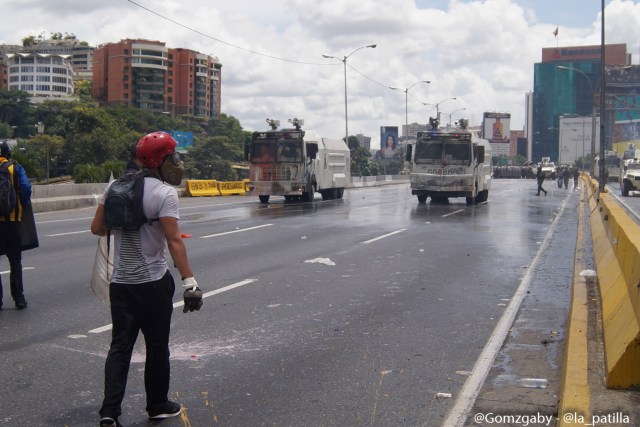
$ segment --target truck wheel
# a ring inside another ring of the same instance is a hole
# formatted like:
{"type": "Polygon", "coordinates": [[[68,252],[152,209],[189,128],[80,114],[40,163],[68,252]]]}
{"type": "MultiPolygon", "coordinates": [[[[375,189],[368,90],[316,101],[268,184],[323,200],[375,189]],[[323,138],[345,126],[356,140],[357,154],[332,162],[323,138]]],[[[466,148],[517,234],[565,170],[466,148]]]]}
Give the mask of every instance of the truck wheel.
{"type": "Polygon", "coordinates": [[[259,199],[261,203],[265,204],[268,203],[270,195],[259,195],[259,199]]]}
{"type": "Polygon", "coordinates": [[[342,199],[343,197],[344,192],[344,188],[338,188],[336,191],[336,198],[338,199],[342,199]]]}
{"type": "Polygon", "coordinates": [[[427,199],[427,196],[425,195],[417,195],[419,205],[420,204],[425,204],[427,199]]]}
{"type": "Polygon", "coordinates": [[[303,202],[311,202],[313,199],[313,191],[309,192],[304,192],[301,197],[303,202]]]}
{"type": "Polygon", "coordinates": [[[472,197],[466,197],[466,204],[468,205],[472,205],[474,202],[474,197],[470,196],[472,197]]]}
{"type": "Polygon", "coordinates": [[[322,199],[323,201],[328,200],[330,197],[330,193],[329,195],[328,190],[320,190],[320,195],[321,193],[322,199]]]}
{"type": "Polygon", "coordinates": [[[624,197],[628,197],[629,195],[630,188],[630,184],[626,181],[623,181],[622,190],[622,194],[624,197]]]}

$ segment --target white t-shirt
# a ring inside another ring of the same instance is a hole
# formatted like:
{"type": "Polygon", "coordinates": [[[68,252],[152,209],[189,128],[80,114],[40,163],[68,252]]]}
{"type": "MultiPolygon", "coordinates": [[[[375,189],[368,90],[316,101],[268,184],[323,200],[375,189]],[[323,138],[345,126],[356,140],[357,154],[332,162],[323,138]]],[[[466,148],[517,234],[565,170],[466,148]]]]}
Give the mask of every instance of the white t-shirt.
{"type": "MultiPolygon", "coordinates": [[[[168,267],[165,252],[166,241],[159,221],[155,221],[150,224],[142,225],[139,230],[131,231],[125,231],[113,230],[115,251],[114,256],[114,269],[111,282],[130,284],[136,284],[159,280],[165,274],[168,267]]],[[[143,210],[146,217],[151,218],[171,217],[179,219],[179,201],[176,189],[155,178],[146,177],[145,182],[143,202],[143,210]]],[[[106,197],[108,187],[103,196],[106,197]]]]}

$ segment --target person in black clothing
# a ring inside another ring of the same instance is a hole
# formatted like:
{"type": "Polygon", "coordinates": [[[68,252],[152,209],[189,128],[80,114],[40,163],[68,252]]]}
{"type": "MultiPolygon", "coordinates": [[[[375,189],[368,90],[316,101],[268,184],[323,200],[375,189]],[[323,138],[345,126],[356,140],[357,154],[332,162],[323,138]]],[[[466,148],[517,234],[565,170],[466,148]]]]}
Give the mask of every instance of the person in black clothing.
{"type": "Polygon", "coordinates": [[[572,173],[574,181],[574,188],[578,188],[578,182],[580,173],[577,167],[573,167],[572,169],[572,173]]]}
{"type": "MultiPolygon", "coordinates": [[[[0,253],[7,256],[10,266],[10,292],[15,304],[16,309],[21,310],[27,308],[27,302],[24,295],[22,269],[22,252],[20,223],[23,219],[23,208],[30,203],[32,188],[25,171],[21,165],[11,159],[11,148],[6,141],[1,141],[0,146],[0,162],[7,170],[10,175],[11,184],[16,194],[16,200],[15,207],[5,216],[0,216],[0,253]]],[[[2,283],[0,279],[0,310],[3,303],[2,283]]]]}
{"type": "Polygon", "coordinates": [[[544,192],[545,196],[547,195],[547,191],[542,187],[545,177],[544,173],[542,171],[542,166],[538,166],[537,172],[536,175],[538,187],[538,191],[536,195],[539,196],[541,191],[544,192]]]}

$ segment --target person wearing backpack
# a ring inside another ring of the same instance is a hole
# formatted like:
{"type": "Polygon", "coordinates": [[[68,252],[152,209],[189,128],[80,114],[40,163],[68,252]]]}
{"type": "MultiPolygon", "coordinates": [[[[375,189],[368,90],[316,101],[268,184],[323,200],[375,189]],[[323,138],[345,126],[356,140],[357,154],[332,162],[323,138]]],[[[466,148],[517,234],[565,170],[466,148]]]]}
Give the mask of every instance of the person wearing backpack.
{"type": "MultiPolygon", "coordinates": [[[[0,254],[5,254],[9,260],[10,268],[10,290],[16,309],[21,310],[27,308],[27,302],[24,295],[22,269],[22,252],[20,228],[20,222],[22,221],[23,207],[30,203],[32,188],[24,168],[18,163],[11,159],[11,148],[7,141],[1,141],[0,146],[0,254]]],[[[2,284],[0,279],[0,309],[2,308],[3,300],[2,284]]]]}
{"type": "MultiPolygon", "coordinates": [[[[130,362],[137,335],[141,331],[145,339],[146,355],[144,378],[146,397],[146,410],[151,420],[178,416],[182,410],[182,405],[168,400],[170,377],[169,340],[175,283],[168,266],[164,248],[166,243],[172,259],[182,278],[184,289],[184,312],[199,310],[202,305],[202,292],[198,287],[188,260],[185,246],[178,227],[178,194],[173,186],[181,184],[184,168],[176,149],[177,143],[168,133],[155,132],[141,137],[136,146],[136,157],[144,167],[143,171],[129,173],[135,175],[144,174],[142,200],[143,216],[152,220],[142,221],[137,227],[131,227],[130,222],[124,221],[122,227],[107,229],[106,218],[124,218],[128,215],[105,213],[106,209],[117,209],[127,203],[105,203],[110,196],[110,188],[106,189],[100,201],[91,224],[91,232],[96,235],[114,234],[114,267],[109,286],[109,294],[112,322],[112,339],[105,365],[104,397],[100,411],[100,427],[120,426],[118,419],[122,412],[121,406],[125,391],[130,362]]],[[[116,185],[117,179],[109,187],[116,185]]]]}

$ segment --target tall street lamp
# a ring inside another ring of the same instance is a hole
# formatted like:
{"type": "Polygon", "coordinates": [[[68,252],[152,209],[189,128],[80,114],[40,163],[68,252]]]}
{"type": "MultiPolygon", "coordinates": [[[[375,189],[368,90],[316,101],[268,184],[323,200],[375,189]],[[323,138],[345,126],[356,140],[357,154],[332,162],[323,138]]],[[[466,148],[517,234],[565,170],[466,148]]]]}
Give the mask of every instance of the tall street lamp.
{"type": "Polygon", "coordinates": [[[448,100],[455,100],[458,98],[454,97],[450,97],[441,100],[438,102],[434,104],[435,103],[423,103],[423,105],[428,106],[435,106],[436,108],[436,118],[439,122],[439,105],[444,102],[448,100]]]}
{"type": "MultiPolygon", "coordinates": [[[[596,125],[596,105],[595,100],[592,103],[592,118],[591,141],[591,156],[590,175],[593,176],[594,174],[594,167],[595,147],[596,125]]],[[[573,67],[561,66],[557,66],[558,69],[564,70],[575,71],[579,73],[585,77],[589,85],[593,100],[595,94],[593,85],[588,75],[583,71],[579,69],[573,67]]],[[[603,120],[602,116],[600,120],[603,120]]]]}
{"type": "MultiPolygon", "coordinates": [[[[48,143],[45,143],[46,168],[46,183],[49,184],[49,150],[48,143]]],[[[44,123],[40,120],[35,126],[39,135],[42,135],[44,131],[44,123]]]]}
{"type": "Polygon", "coordinates": [[[445,113],[446,114],[449,116],[448,126],[451,126],[452,120],[452,116],[456,113],[460,111],[466,110],[466,108],[462,108],[458,109],[449,114],[445,113]]]}
{"type": "MultiPolygon", "coordinates": [[[[423,81],[420,81],[416,82],[407,88],[404,89],[405,95],[405,130],[408,135],[408,92],[411,88],[420,83],[430,84],[430,81],[426,80],[423,81]]],[[[402,90],[398,87],[390,86],[388,86],[390,89],[395,90],[402,90]]]]}
{"type": "Polygon", "coordinates": [[[336,59],[343,62],[344,70],[344,87],[345,109],[345,143],[348,144],[348,119],[347,96],[347,72],[346,74],[347,59],[352,55],[359,50],[366,48],[375,48],[378,44],[372,44],[364,46],[358,48],[353,51],[348,55],[344,56],[342,59],[337,57],[325,54],[321,54],[325,58],[331,58],[336,59]]]}

